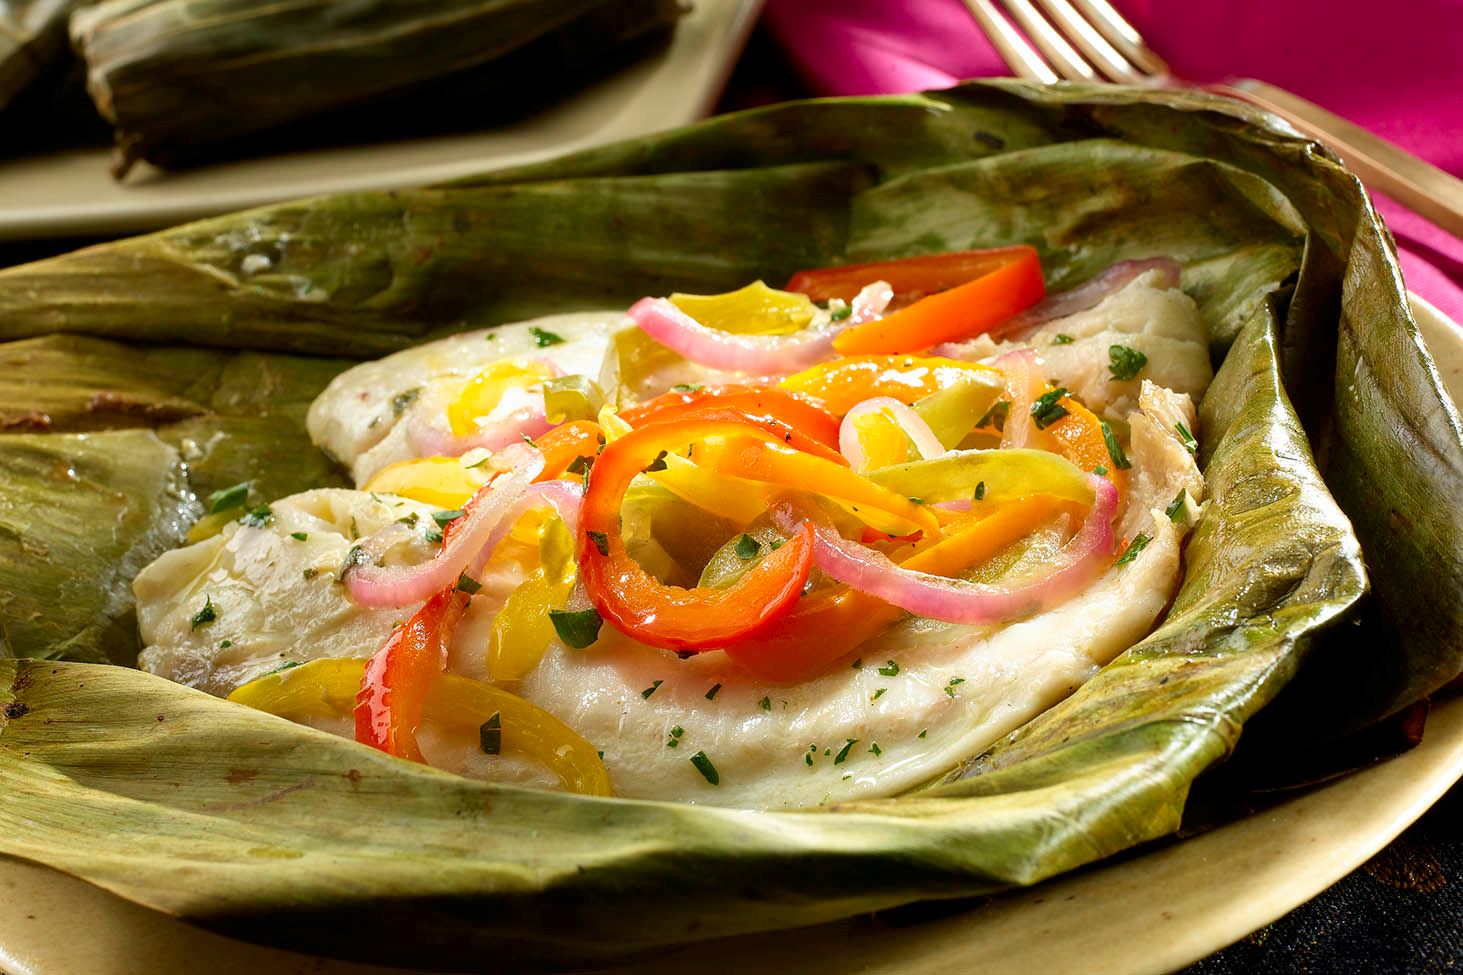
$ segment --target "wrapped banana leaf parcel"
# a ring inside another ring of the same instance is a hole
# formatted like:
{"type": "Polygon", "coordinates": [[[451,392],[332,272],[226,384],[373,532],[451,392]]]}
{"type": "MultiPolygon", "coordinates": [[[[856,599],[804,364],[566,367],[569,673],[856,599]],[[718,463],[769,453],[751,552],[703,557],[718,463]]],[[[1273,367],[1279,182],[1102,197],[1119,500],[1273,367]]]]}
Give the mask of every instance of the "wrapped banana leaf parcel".
{"type": "Polygon", "coordinates": [[[70,22],[72,44],[86,64],[87,86],[98,111],[116,129],[116,173],[120,178],[139,159],[170,168],[302,142],[339,132],[354,140],[409,136],[427,118],[437,124],[480,125],[520,105],[527,111],[552,92],[585,82],[592,65],[609,61],[644,37],[669,29],[684,11],[678,0],[317,0],[307,3],[261,4],[252,0],[108,0],[77,13],[70,22]],[[259,135],[285,126],[286,134],[259,135]]]}
{"type": "Polygon", "coordinates": [[[986,82],[922,96],[792,102],[449,186],[322,197],[223,217],[0,271],[0,793],[0,852],[50,865],[158,910],[237,937],[324,954],[407,964],[561,967],[1039,881],[1178,830],[1195,779],[1270,724],[1316,740],[1383,719],[1452,681],[1463,667],[1461,427],[1411,319],[1390,241],[1359,183],[1326,151],[1264,116],[1200,93],[986,82]]]}
{"type": "Polygon", "coordinates": [[[67,55],[67,25],[69,14],[88,0],[7,0],[0,4],[0,112],[7,108],[21,92],[38,79],[51,72],[67,55]]]}

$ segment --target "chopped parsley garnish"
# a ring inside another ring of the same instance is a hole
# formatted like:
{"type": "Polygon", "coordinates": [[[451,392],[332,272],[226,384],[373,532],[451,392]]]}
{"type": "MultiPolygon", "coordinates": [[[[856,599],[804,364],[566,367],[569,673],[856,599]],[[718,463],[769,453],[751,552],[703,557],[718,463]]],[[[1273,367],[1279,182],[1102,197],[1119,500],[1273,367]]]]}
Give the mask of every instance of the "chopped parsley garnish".
{"type": "Polygon", "coordinates": [[[492,455],[489,453],[473,463],[464,465],[464,470],[471,470],[480,467],[489,460],[490,460],[492,455]]]}
{"type": "Polygon", "coordinates": [[[755,557],[760,551],[761,547],[760,543],[749,535],[744,533],[740,537],[736,543],[734,549],[736,556],[744,560],[749,560],[755,557]]]}
{"type": "Polygon", "coordinates": [[[565,339],[561,336],[555,333],[535,326],[530,328],[529,330],[537,347],[544,348],[564,343],[565,339]]]}
{"type": "Polygon", "coordinates": [[[899,674],[900,668],[897,662],[890,659],[886,665],[878,668],[878,673],[882,675],[891,677],[899,674]]]}
{"type": "Polygon", "coordinates": [[[465,511],[460,509],[434,511],[431,515],[432,520],[439,526],[444,527],[451,522],[457,519],[465,516],[465,511]]]}
{"type": "Polygon", "coordinates": [[[242,524],[249,527],[260,528],[264,527],[271,523],[274,517],[271,508],[266,504],[252,509],[240,518],[242,524]]]}
{"type": "Polygon", "coordinates": [[[407,516],[397,519],[397,523],[403,524],[409,527],[413,527],[418,523],[419,517],[417,512],[410,512],[407,516]]]}
{"type": "Polygon", "coordinates": [[[1115,565],[1124,565],[1133,561],[1140,552],[1144,549],[1151,539],[1145,533],[1138,533],[1131,541],[1121,557],[1116,560],[1115,565]]]}
{"type": "Polygon", "coordinates": [[[849,317],[852,313],[852,307],[848,303],[829,310],[829,322],[835,322],[841,321],[849,317]]]}
{"type": "Polygon", "coordinates": [[[923,505],[927,502],[921,497],[910,496],[908,499],[911,503],[918,505],[923,505]]]}
{"type": "Polygon", "coordinates": [[[702,384],[694,383],[679,383],[671,386],[671,391],[686,393],[699,391],[703,388],[702,384]]]}
{"type": "Polygon", "coordinates": [[[1092,473],[1100,477],[1105,477],[1109,472],[1107,467],[1103,465],[1098,465],[1093,468],[1092,473]]]}
{"type": "Polygon", "coordinates": [[[1062,345],[1071,344],[1074,340],[1072,336],[1064,333],[1059,333],[1053,337],[1053,345],[1062,345]]]}
{"type": "Polygon", "coordinates": [[[480,727],[480,747],[483,754],[494,755],[500,754],[502,742],[501,717],[501,712],[494,712],[480,727]]]}
{"type": "Polygon", "coordinates": [[[709,784],[714,786],[719,785],[719,775],[711,761],[704,751],[699,751],[689,759],[691,763],[709,784]]]}
{"type": "Polygon", "coordinates": [[[887,688],[881,688],[876,689],[870,698],[871,702],[877,700],[887,692],[887,688]]]}
{"type": "Polygon", "coordinates": [[[1181,420],[1175,424],[1175,430],[1178,433],[1185,448],[1191,455],[1197,455],[1198,443],[1194,436],[1187,428],[1181,420]]]}
{"type": "Polygon", "coordinates": [[[1012,402],[1003,400],[995,403],[981,416],[975,424],[976,428],[984,427],[989,423],[994,426],[997,432],[1003,432],[1005,423],[1008,417],[1012,402]]]}
{"type": "Polygon", "coordinates": [[[928,733],[928,729],[923,729],[916,737],[920,739],[925,739],[928,733]]]}
{"type": "Polygon", "coordinates": [[[520,433],[520,438],[523,443],[530,447],[536,447],[536,443],[532,437],[524,433],[520,433]]]}
{"type": "Polygon", "coordinates": [[[663,683],[663,681],[658,679],[652,682],[651,686],[645,689],[640,692],[643,699],[649,699],[663,683]]]}
{"type": "Polygon", "coordinates": [[[709,701],[714,699],[721,689],[723,684],[717,683],[708,690],[704,696],[709,701]]]}
{"type": "Polygon", "coordinates": [[[301,666],[300,662],[294,661],[285,661],[279,666],[270,671],[264,676],[268,676],[301,666]]]}
{"type": "Polygon", "coordinates": [[[602,556],[608,556],[609,550],[607,535],[603,532],[593,531],[587,531],[586,535],[594,546],[602,556]]]}
{"type": "Polygon", "coordinates": [[[671,748],[677,748],[684,733],[684,729],[680,726],[673,726],[669,732],[669,737],[666,743],[666,747],[671,748]]]}
{"type": "Polygon", "coordinates": [[[305,541],[308,537],[308,533],[298,531],[290,533],[291,538],[298,541],[305,541]]]}
{"type": "MultiPolygon", "coordinates": [[[[233,646],[232,640],[226,639],[219,643],[219,649],[227,649],[233,646]]],[[[284,669],[283,667],[278,669],[284,669]]]]}
{"type": "Polygon", "coordinates": [[[581,611],[551,609],[548,615],[558,637],[567,645],[575,649],[585,649],[597,640],[603,621],[598,611],[592,607],[581,611]]]}
{"type": "Polygon", "coordinates": [[[205,605],[192,617],[191,624],[191,630],[195,630],[204,625],[215,621],[217,618],[216,610],[211,602],[211,596],[206,594],[205,605]]]}
{"type": "Polygon", "coordinates": [[[456,585],[456,590],[471,595],[478,593],[481,589],[481,584],[469,576],[465,572],[459,575],[456,585]]]}
{"type": "Polygon", "coordinates": [[[429,543],[435,544],[443,541],[443,534],[439,531],[429,529],[424,534],[424,539],[429,543]]]}
{"type": "Polygon", "coordinates": [[[882,751],[877,742],[873,742],[868,751],[877,757],[881,755],[882,751]]]}
{"type": "Polygon", "coordinates": [[[594,458],[581,456],[575,458],[566,469],[566,473],[582,476],[587,484],[589,472],[592,467],[594,462],[594,458]]]}
{"type": "Polygon", "coordinates": [[[980,481],[976,486],[973,496],[973,500],[979,501],[984,499],[986,491],[986,486],[984,481],[980,481]]]}
{"type": "Polygon", "coordinates": [[[406,410],[418,397],[420,393],[420,386],[396,394],[390,401],[394,417],[400,417],[406,410]]]}
{"type": "Polygon", "coordinates": [[[770,699],[768,696],[764,696],[758,703],[762,710],[771,712],[771,705],[770,699]]]}
{"type": "Polygon", "coordinates": [[[862,658],[857,658],[852,664],[852,669],[858,670],[862,669],[863,663],[862,658]]]}
{"type": "Polygon", "coordinates": [[[953,699],[956,695],[955,688],[966,681],[963,677],[951,677],[944,689],[946,695],[953,699]]]}
{"type": "Polygon", "coordinates": [[[1186,493],[1182,488],[1175,498],[1165,509],[1165,514],[1171,521],[1176,523],[1184,519],[1186,512],[1186,493]]]}
{"type": "Polygon", "coordinates": [[[853,745],[860,740],[856,738],[849,738],[841,749],[833,759],[833,764],[837,765],[841,764],[846,760],[853,745]]]}
{"type": "Polygon", "coordinates": [[[318,569],[313,567],[309,567],[302,570],[302,577],[306,580],[314,579],[318,574],[318,569]]]}
{"type": "Polygon", "coordinates": [[[652,462],[649,466],[645,468],[645,472],[656,472],[666,470],[667,466],[665,459],[668,453],[667,451],[661,451],[652,462]]]}
{"type": "Polygon", "coordinates": [[[246,503],[249,489],[249,482],[243,482],[224,489],[213,492],[209,495],[209,513],[214,514],[242,506],[246,503]]]}
{"type": "Polygon", "coordinates": [[[1110,364],[1109,369],[1111,375],[1115,380],[1125,381],[1134,379],[1148,362],[1147,356],[1141,352],[1126,346],[1114,344],[1109,349],[1110,364]]]}
{"type": "Polygon", "coordinates": [[[347,572],[356,565],[362,564],[367,560],[367,556],[360,545],[353,545],[348,551],[337,574],[338,580],[343,580],[347,572]]]}
{"type": "Polygon", "coordinates": [[[1105,444],[1115,469],[1121,470],[1129,469],[1131,465],[1109,424],[1105,420],[1100,422],[1100,427],[1105,444]]]}
{"type": "Polygon", "coordinates": [[[814,764],[814,756],[816,752],[816,745],[812,745],[804,756],[805,764],[811,768],[814,764]]]}
{"type": "Polygon", "coordinates": [[[1040,396],[1031,406],[1030,413],[1038,429],[1044,429],[1069,413],[1058,401],[1069,393],[1064,387],[1058,387],[1040,396]]]}

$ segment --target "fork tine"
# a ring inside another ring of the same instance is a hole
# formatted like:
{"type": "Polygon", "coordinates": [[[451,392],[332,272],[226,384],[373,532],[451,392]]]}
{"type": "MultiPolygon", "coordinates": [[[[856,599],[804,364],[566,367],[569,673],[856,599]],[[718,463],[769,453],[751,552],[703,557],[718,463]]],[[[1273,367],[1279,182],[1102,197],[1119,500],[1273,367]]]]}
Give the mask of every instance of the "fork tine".
{"type": "Polygon", "coordinates": [[[1105,0],[1072,0],[1074,5],[1090,23],[1094,25],[1129,61],[1151,76],[1161,78],[1170,73],[1167,63],[1150,49],[1136,30],[1105,0]]]}
{"type": "Polygon", "coordinates": [[[1068,0],[1035,0],[1036,6],[1071,42],[1085,54],[1091,63],[1110,79],[1116,82],[1136,82],[1142,80],[1144,76],[1141,69],[1130,63],[1085,19],[1076,11],[1068,0]]]}
{"type": "Polygon", "coordinates": [[[965,4],[1000,56],[1017,76],[1047,84],[1053,83],[1059,80],[1058,76],[1042,59],[1011,24],[995,7],[992,0],[964,0],[965,4]]]}
{"type": "Polygon", "coordinates": [[[1006,9],[1036,47],[1047,59],[1056,72],[1068,80],[1085,81],[1097,81],[1097,76],[1093,69],[1032,5],[1029,0],[1003,0],[1006,9]]]}

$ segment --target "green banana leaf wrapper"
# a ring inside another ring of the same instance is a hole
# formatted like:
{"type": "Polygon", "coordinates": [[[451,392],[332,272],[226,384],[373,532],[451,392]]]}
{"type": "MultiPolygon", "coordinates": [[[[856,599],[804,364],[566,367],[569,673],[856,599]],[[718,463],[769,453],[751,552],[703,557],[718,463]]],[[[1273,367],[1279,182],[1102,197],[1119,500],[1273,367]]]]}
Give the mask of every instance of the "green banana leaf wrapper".
{"type": "Polygon", "coordinates": [[[598,962],[698,939],[810,924],[923,899],[959,897],[1040,880],[1176,831],[1195,777],[1231,754],[1249,718],[1317,673],[1335,693],[1288,696],[1297,726],[1322,735],[1380,719],[1448,682],[1463,668],[1463,507],[1450,502],[1463,478],[1459,420],[1411,320],[1390,241],[1359,183],[1327,151],[1252,110],[1199,93],[987,82],[930,95],[788,103],[445,187],[324,197],[220,218],[0,271],[0,635],[13,658],[0,663],[0,852],[54,866],[146,905],[229,935],[326,954],[408,964],[554,967],[598,962]],[[940,781],[909,795],[789,814],[541,793],[457,778],[122,667],[137,650],[126,583],[140,565],[181,540],[206,491],[250,477],[263,498],[336,477],[301,432],[303,406],[344,363],[452,332],[565,309],[624,306],[644,294],[725,290],[813,265],[1017,243],[1034,244],[1056,289],[1127,257],[1173,256],[1211,331],[1218,374],[1201,407],[1201,454],[1210,500],[1187,546],[1182,589],[1159,627],[1066,700],[940,781]],[[1332,626],[1364,607],[1374,626],[1332,626]],[[270,267],[251,275],[243,259],[259,253],[270,267]]]}
{"type": "Polygon", "coordinates": [[[257,133],[287,126],[286,143],[307,142],[342,131],[373,139],[406,134],[396,117],[459,119],[459,127],[501,115],[515,103],[534,103],[528,94],[583,79],[585,68],[637,38],[673,24],[683,11],[678,0],[314,0],[266,5],[253,0],[106,0],[71,19],[71,43],[86,63],[87,87],[100,114],[116,128],[117,155],[114,171],[120,178],[138,159],[171,168],[278,146],[258,140],[257,133]]]}
{"type": "Polygon", "coordinates": [[[12,0],[0,4],[0,112],[9,106],[17,96],[36,80],[51,71],[67,54],[66,26],[70,13],[91,0],[12,0]]]}

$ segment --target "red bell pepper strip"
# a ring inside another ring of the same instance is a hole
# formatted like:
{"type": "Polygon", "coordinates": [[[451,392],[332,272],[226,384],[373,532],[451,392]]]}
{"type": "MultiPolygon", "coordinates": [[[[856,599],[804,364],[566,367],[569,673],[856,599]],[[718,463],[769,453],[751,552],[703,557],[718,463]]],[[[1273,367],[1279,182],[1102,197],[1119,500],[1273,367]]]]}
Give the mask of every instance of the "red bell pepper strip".
{"type": "Polygon", "coordinates": [[[971,337],[987,331],[1045,298],[1045,288],[1039,261],[1033,247],[1013,248],[994,269],[959,286],[931,295],[881,318],[855,325],[838,334],[833,341],[834,349],[844,355],[913,352],[944,342],[971,337]]]}
{"type": "Polygon", "coordinates": [[[450,586],[433,596],[405,624],[395,629],[366,665],[354,711],[356,740],[398,757],[424,762],[415,737],[427,695],[435,678],[443,671],[453,634],[470,597],[450,586]]]}
{"type": "Polygon", "coordinates": [[[778,421],[836,450],[838,445],[839,420],[825,409],[819,401],[812,397],[771,386],[752,386],[728,384],[670,391],[622,411],[618,415],[633,427],[683,417],[690,413],[709,408],[732,409],[754,417],[778,421]]]}
{"type": "Polygon", "coordinates": [[[929,295],[948,290],[985,275],[1007,264],[1014,258],[1035,252],[1028,246],[1020,246],[952,252],[885,261],[829,267],[798,272],[789,281],[784,290],[803,293],[816,302],[826,302],[835,298],[848,302],[865,286],[879,280],[887,282],[895,292],[891,309],[903,307],[929,295]]]}
{"type": "Polygon", "coordinates": [[[761,631],[791,610],[806,583],[812,563],[812,531],[808,525],[763,559],[732,586],[724,589],[705,587],[686,589],[662,584],[646,573],[627,552],[620,530],[620,504],[632,480],[661,454],[711,437],[750,436],[773,442],[783,441],[751,419],[727,412],[648,424],[607,445],[592,469],[581,515],[578,550],[581,575],[588,596],[603,618],[617,629],[643,643],[669,649],[699,651],[719,648],[761,631]]]}

